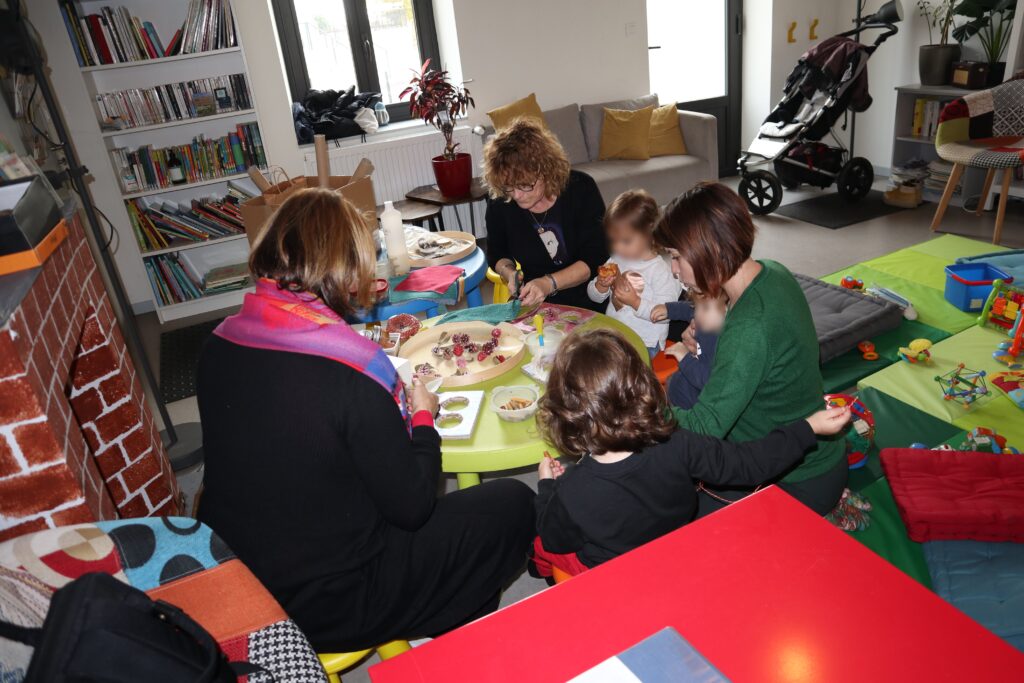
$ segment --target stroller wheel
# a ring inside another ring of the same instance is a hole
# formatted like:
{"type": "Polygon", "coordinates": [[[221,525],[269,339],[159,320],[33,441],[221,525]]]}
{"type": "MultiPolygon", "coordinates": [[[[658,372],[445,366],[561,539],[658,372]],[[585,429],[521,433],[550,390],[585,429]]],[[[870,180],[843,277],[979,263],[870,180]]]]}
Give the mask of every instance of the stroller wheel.
{"type": "Polygon", "coordinates": [[[766,215],[776,210],[781,203],[783,191],[780,181],[773,173],[763,170],[758,170],[743,176],[739,184],[739,193],[744,199],[751,213],[758,215],[766,215]]]}
{"type": "Polygon", "coordinates": [[[846,200],[853,201],[861,199],[870,191],[874,178],[874,170],[870,161],[862,157],[854,157],[842,167],[837,178],[837,188],[840,195],[846,200]]]}

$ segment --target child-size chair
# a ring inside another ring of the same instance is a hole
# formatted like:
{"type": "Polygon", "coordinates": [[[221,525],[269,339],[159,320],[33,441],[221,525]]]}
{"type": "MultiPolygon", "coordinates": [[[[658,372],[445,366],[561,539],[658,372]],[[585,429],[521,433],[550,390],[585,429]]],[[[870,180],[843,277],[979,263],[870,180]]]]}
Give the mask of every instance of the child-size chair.
{"type": "Polygon", "coordinates": [[[972,92],[948,103],[942,110],[935,140],[936,152],[943,159],[954,164],[931,225],[932,232],[938,230],[947,207],[966,167],[988,169],[976,213],[980,216],[997,171],[1002,170],[1001,187],[992,242],[999,244],[1006,210],[1007,198],[1015,169],[1024,165],[1024,80],[1012,80],[987,90],[972,92]]]}
{"type": "MultiPolygon", "coordinates": [[[[510,291],[507,285],[500,275],[492,269],[488,268],[486,273],[486,277],[494,286],[494,290],[492,303],[498,304],[508,302],[510,295],[510,291]]],[[[516,261],[516,266],[517,272],[521,270],[520,264],[516,261]]]]}
{"type": "MultiPolygon", "coordinates": [[[[328,675],[328,683],[341,683],[340,673],[354,666],[373,653],[374,649],[368,649],[354,652],[322,654],[318,655],[320,661],[328,675]]],[[[390,659],[411,649],[410,643],[404,640],[397,640],[378,646],[375,650],[382,660],[390,659]]]]}

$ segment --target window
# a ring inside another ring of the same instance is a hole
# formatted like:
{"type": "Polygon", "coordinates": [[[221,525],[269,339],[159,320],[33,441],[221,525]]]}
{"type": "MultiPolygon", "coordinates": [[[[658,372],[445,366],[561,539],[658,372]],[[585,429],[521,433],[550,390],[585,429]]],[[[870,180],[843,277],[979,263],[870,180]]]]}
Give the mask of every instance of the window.
{"type": "Polygon", "coordinates": [[[358,91],[380,92],[393,121],[409,119],[408,105],[397,98],[417,69],[428,56],[434,65],[439,65],[437,41],[431,0],[272,0],[279,33],[292,100],[301,101],[310,89],[343,91],[355,83],[358,91]]]}
{"type": "Polygon", "coordinates": [[[698,2],[680,2],[676,0],[647,0],[647,14],[651,92],[657,92],[661,102],[691,102],[725,96],[727,91],[726,53],[727,21],[726,0],[702,0],[698,2]],[[686,27],[701,27],[696,31],[682,32],[678,29],[686,27]]]}

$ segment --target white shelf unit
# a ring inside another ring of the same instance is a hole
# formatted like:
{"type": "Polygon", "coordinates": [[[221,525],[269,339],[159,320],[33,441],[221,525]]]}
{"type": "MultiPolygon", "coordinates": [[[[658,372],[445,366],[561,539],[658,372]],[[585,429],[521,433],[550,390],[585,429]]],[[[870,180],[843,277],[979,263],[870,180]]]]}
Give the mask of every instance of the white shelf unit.
{"type": "MultiPolygon", "coordinates": [[[[901,166],[913,158],[920,158],[930,162],[939,158],[934,146],[934,139],[912,135],[912,128],[915,103],[918,98],[930,98],[942,101],[951,100],[974,91],[952,86],[926,86],[918,84],[910,84],[896,87],[897,99],[894,128],[893,150],[890,168],[901,166]]],[[[964,172],[961,182],[961,193],[952,197],[951,204],[962,206],[964,197],[976,196],[981,193],[985,172],[981,169],[968,169],[964,172]]],[[[924,188],[923,196],[926,201],[938,202],[943,192],[924,188]]],[[[1010,196],[1024,196],[1024,183],[1014,180],[1010,192],[1010,196]]],[[[988,206],[998,190],[998,183],[994,183],[989,198],[983,198],[988,206]]]]}
{"type": "MultiPolygon", "coordinates": [[[[147,144],[157,148],[188,143],[194,136],[220,137],[238,124],[255,122],[264,136],[258,112],[255,108],[224,112],[207,116],[119,130],[99,131],[100,114],[95,99],[98,94],[130,88],[145,88],[166,84],[241,73],[245,76],[252,101],[252,77],[246,64],[244,49],[241,44],[234,47],[146,60],[83,67],[79,69],[91,102],[100,141],[107,151],[107,160],[117,178],[119,170],[109,152],[118,147],[136,148],[147,144]]],[[[145,269],[145,261],[156,256],[244,239],[245,235],[233,235],[201,242],[178,241],[163,249],[144,251],[135,236],[125,205],[128,200],[144,197],[161,196],[173,201],[184,201],[212,195],[224,196],[229,180],[247,178],[245,173],[161,188],[127,193],[120,186],[116,188],[123,211],[118,216],[111,216],[121,237],[119,249],[131,251],[145,269]]],[[[162,41],[166,44],[184,21],[190,0],[120,0],[119,4],[104,0],[80,0],[77,4],[80,15],[99,13],[103,6],[115,4],[126,6],[131,14],[153,23],[162,41]]],[[[244,293],[249,289],[212,295],[185,302],[165,304],[150,290],[149,297],[161,323],[240,305],[244,293]]]]}

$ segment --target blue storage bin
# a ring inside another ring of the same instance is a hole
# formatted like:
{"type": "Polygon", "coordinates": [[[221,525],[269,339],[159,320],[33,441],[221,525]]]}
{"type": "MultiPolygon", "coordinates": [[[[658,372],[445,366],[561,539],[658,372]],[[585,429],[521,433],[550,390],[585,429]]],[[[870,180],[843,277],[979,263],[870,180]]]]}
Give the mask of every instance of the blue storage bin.
{"type": "Polygon", "coordinates": [[[1011,283],[1014,279],[1002,270],[984,262],[952,264],[946,267],[945,298],[953,305],[964,312],[976,312],[982,309],[992,290],[993,282],[998,279],[1011,283]]]}

